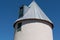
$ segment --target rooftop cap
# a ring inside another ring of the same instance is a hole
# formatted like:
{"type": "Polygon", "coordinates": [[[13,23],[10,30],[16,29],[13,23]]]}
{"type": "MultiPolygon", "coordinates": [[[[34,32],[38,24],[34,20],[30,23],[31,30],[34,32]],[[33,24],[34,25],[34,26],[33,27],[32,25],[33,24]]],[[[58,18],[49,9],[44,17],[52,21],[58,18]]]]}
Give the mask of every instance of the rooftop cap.
{"type": "Polygon", "coordinates": [[[23,16],[15,21],[15,23],[19,21],[22,21],[28,19],[32,19],[43,20],[47,21],[52,24],[54,24],[52,22],[45,14],[37,4],[34,0],[28,7],[26,5],[25,7],[24,11],[25,10],[23,13],[23,16]]]}

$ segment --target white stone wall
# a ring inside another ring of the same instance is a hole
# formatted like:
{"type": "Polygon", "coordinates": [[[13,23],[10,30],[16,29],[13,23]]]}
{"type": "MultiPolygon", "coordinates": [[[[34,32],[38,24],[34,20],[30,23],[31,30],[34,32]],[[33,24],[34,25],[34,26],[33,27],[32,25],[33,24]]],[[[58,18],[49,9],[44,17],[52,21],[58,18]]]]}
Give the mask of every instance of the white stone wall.
{"type": "MultiPolygon", "coordinates": [[[[50,26],[42,23],[36,22],[34,23],[29,23],[22,25],[21,30],[22,31],[17,31],[15,32],[15,36],[14,40],[53,40],[52,29],[49,27],[50,26]]],[[[24,21],[24,23],[25,23],[25,22],[24,21]]]]}

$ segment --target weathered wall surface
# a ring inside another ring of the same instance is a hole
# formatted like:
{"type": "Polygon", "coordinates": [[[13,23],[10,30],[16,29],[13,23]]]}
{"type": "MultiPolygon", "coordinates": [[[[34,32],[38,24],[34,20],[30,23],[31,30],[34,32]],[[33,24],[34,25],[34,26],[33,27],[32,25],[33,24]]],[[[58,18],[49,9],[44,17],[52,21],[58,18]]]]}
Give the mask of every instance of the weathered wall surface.
{"type": "Polygon", "coordinates": [[[52,29],[49,27],[50,26],[42,23],[37,22],[33,23],[30,23],[24,24],[25,22],[23,24],[25,25],[22,25],[21,30],[22,31],[17,31],[15,32],[15,36],[14,40],[53,40],[52,29]]]}

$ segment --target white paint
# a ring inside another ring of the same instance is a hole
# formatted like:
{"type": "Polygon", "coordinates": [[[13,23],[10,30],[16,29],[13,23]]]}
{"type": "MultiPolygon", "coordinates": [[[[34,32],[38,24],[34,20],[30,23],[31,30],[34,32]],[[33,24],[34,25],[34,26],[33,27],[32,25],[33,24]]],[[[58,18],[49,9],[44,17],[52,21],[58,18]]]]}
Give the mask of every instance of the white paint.
{"type": "Polygon", "coordinates": [[[14,40],[53,40],[52,31],[52,30],[49,25],[48,25],[41,23],[36,22],[34,23],[30,23],[22,25],[22,30],[18,32],[15,32],[15,36],[14,40]]]}

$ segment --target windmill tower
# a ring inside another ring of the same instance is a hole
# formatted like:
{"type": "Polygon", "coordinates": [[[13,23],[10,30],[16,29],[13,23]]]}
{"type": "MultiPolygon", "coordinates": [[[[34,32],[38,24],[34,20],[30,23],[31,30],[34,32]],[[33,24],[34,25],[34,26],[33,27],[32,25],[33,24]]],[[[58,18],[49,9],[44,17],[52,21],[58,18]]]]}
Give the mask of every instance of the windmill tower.
{"type": "Polygon", "coordinates": [[[15,32],[14,40],[53,40],[53,33],[52,35],[53,23],[51,21],[45,14],[37,4],[34,0],[28,7],[25,5],[20,8],[20,12],[19,19],[16,20],[14,24],[15,32]]]}

